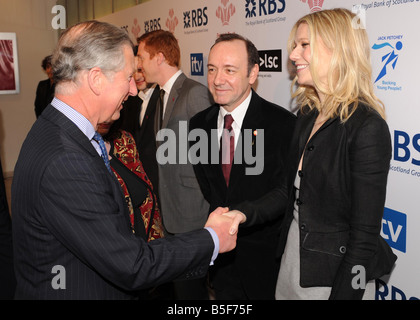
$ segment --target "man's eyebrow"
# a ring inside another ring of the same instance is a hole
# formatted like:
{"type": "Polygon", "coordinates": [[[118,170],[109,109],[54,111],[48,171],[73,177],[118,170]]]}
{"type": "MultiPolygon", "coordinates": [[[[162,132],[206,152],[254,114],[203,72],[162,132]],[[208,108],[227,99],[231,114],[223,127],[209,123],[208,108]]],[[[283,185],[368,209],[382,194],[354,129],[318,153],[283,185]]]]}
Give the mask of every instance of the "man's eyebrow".
{"type": "MultiPolygon", "coordinates": [[[[226,68],[239,68],[235,66],[236,65],[228,64],[226,64],[221,67],[226,68]]],[[[212,64],[208,63],[207,66],[208,68],[209,66],[216,67],[212,64]]]]}

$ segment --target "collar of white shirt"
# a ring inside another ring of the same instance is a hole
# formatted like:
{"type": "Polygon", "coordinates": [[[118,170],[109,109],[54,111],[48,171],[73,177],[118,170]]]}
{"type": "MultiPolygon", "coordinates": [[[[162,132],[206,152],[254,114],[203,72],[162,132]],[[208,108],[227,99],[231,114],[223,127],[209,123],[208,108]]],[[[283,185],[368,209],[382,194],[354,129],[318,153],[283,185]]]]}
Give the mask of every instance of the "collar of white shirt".
{"type": "Polygon", "coordinates": [[[182,73],[182,72],[183,71],[179,70],[160,88],[163,89],[165,91],[164,102],[163,114],[165,113],[168,97],[173,85],[177,79],[182,73]]]}
{"type": "MultiPolygon", "coordinates": [[[[247,111],[252,95],[252,89],[249,94],[245,100],[230,113],[235,121],[231,124],[234,131],[235,137],[235,147],[238,142],[243,120],[247,111]]],[[[224,123],[224,116],[229,113],[222,107],[219,108],[218,123],[218,140],[220,144],[220,138],[222,134],[224,123]]]]}
{"type": "Polygon", "coordinates": [[[156,88],[156,84],[154,84],[149,88],[147,88],[144,90],[139,91],[138,95],[142,102],[139,121],[141,126],[148,106],[148,104],[153,93],[155,88],[156,88]]]}

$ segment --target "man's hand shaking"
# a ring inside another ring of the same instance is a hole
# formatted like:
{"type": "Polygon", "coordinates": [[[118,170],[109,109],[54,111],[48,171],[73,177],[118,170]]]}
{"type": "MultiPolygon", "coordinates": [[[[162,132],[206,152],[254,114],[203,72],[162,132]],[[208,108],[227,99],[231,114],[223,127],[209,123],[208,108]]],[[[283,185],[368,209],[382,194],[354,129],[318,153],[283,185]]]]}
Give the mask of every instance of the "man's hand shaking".
{"type": "Polygon", "coordinates": [[[236,247],[236,243],[238,230],[240,224],[246,221],[246,216],[239,211],[235,210],[229,211],[229,208],[223,208],[219,207],[210,214],[205,226],[206,227],[211,227],[216,233],[219,239],[219,253],[227,252],[232,250],[236,247]]]}

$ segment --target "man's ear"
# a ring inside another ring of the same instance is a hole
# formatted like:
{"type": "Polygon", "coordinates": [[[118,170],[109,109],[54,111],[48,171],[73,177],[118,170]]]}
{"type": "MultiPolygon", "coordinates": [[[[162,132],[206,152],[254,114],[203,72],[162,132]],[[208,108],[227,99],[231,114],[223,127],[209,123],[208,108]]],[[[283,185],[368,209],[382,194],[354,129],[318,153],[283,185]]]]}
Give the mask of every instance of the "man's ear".
{"type": "Polygon", "coordinates": [[[95,95],[99,95],[102,91],[104,78],[105,76],[102,71],[99,67],[95,67],[91,69],[90,69],[87,74],[87,79],[89,87],[95,95]]]}
{"type": "Polygon", "coordinates": [[[249,81],[250,85],[252,85],[254,84],[258,77],[259,71],[259,65],[257,64],[255,64],[251,70],[249,76],[249,81]]]}
{"type": "Polygon", "coordinates": [[[166,60],[166,59],[163,53],[161,52],[157,52],[159,53],[156,53],[157,64],[160,65],[166,60]]]}

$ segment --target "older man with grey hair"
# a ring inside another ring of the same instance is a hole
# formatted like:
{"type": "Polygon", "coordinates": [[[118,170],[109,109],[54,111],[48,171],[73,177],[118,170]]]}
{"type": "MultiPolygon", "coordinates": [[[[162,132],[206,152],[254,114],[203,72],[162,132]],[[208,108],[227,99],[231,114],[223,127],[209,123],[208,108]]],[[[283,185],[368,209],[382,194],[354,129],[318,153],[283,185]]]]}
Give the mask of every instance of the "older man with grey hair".
{"type": "Polygon", "coordinates": [[[132,44],[125,31],[106,23],[90,21],[75,26],[64,32],[53,55],[52,63],[56,89],[55,98],[38,119],[25,140],[16,166],[12,189],[13,230],[17,284],[16,298],[25,299],[123,299],[135,297],[134,290],[150,287],[177,278],[189,278],[203,275],[218,253],[233,249],[236,244],[236,233],[239,220],[223,214],[226,210],[219,208],[210,216],[205,228],[192,232],[147,243],[134,236],[130,227],[128,211],[118,182],[108,166],[108,156],[100,136],[96,132],[97,124],[118,118],[123,103],[129,96],[137,93],[133,77],[135,66],[132,44]]]}

